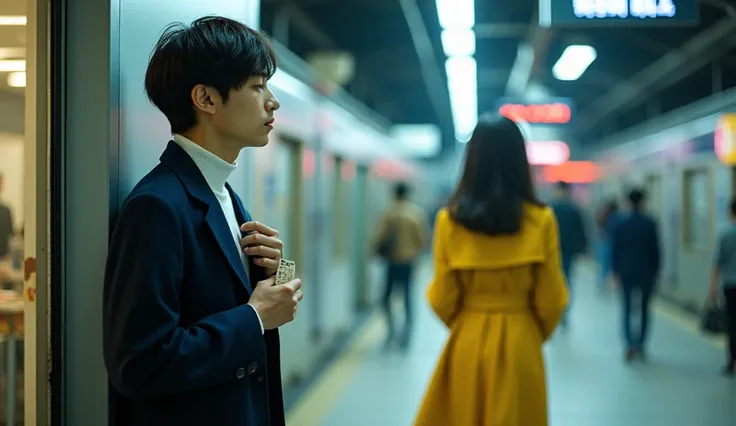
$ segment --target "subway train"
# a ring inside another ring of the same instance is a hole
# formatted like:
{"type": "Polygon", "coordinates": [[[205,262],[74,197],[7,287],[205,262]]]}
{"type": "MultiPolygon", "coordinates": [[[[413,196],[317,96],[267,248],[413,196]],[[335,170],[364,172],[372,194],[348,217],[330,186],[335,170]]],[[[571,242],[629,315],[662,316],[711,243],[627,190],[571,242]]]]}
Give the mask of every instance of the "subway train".
{"type": "Polygon", "coordinates": [[[242,159],[248,178],[231,184],[241,193],[253,217],[279,230],[285,245],[284,256],[296,262],[298,275],[303,281],[304,297],[296,321],[281,328],[282,370],[285,387],[295,385],[309,374],[342,338],[346,337],[375,298],[381,278],[380,267],[372,258],[370,247],[381,212],[388,206],[393,181],[412,179],[416,174],[414,167],[396,152],[388,131],[388,122],[340,90],[326,94],[324,88],[314,87],[318,80],[301,60],[275,43],[281,66],[268,84],[282,105],[276,114],[276,129],[269,144],[264,148],[244,151],[242,159]]]}
{"type": "Polygon", "coordinates": [[[734,150],[728,113],[736,110],[736,99],[733,91],[726,91],[668,113],[600,142],[599,146],[615,146],[592,155],[601,167],[603,176],[591,189],[592,209],[611,197],[625,203],[625,192],[633,186],[643,188],[647,194],[647,208],[655,217],[659,224],[663,263],[659,286],[659,295],[694,313],[700,312],[706,303],[718,233],[728,222],[728,204],[736,188],[736,171],[724,158],[734,150]]]}

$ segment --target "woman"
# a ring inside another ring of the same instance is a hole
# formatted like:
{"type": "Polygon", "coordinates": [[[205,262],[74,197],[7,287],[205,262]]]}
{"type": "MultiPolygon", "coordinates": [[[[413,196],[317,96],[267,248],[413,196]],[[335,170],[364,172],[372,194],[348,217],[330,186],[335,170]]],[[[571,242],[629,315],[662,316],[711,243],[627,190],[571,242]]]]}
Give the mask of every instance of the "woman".
{"type": "Polygon", "coordinates": [[[568,295],[561,266],[557,225],[553,212],[536,198],[525,150],[525,141],[517,125],[507,118],[494,115],[481,118],[468,145],[463,174],[453,197],[437,216],[434,239],[434,276],[427,293],[431,308],[452,331],[419,411],[415,426],[547,426],[547,404],[542,345],[554,331],[567,305],[568,295]]]}
{"type": "Polygon", "coordinates": [[[599,289],[604,290],[609,281],[612,261],[611,256],[611,244],[610,239],[616,222],[619,209],[618,204],[615,200],[610,200],[602,207],[597,217],[597,221],[599,240],[598,254],[599,266],[599,289]]]}

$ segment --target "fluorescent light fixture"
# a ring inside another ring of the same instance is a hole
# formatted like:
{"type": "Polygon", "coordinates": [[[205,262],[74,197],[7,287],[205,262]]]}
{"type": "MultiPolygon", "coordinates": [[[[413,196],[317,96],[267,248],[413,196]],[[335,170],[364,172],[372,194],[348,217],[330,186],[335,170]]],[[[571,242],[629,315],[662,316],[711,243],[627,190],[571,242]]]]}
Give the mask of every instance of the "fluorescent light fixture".
{"type": "Polygon", "coordinates": [[[573,81],[579,79],[582,75],[596,58],[597,54],[596,50],[592,46],[582,45],[570,45],[564,51],[552,69],[553,74],[556,79],[566,81],[573,81]]]}
{"type": "Polygon", "coordinates": [[[470,56],[454,56],[447,59],[445,64],[448,81],[449,89],[460,87],[468,88],[471,86],[477,89],[477,67],[476,60],[470,56]]]}
{"type": "Polygon", "coordinates": [[[475,0],[435,0],[436,2],[440,26],[444,29],[468,29],[474,27],[475,23],[475,0]]]}
{"type": "Polygon", "coordinates": [[[447,59],[446,64],[446,68],[451,109],[456,138],[462,142],[467,142],[478,120],[478,96],[477,73],[477,64],[474,58],[469,56],[455,56],[447,59]]]}
{"type": "Polygon", "coordinates": [[[391,129],[391,138],[396,141],[405,156],[416,157],[428,157],[437,154],[441,148],[441,144],[442,134],[438,126],[430,124],[404,124],[400,125],[394,125],[391,129]]]}
{"type": "Polygon", "coordinates": [[[26,58],[26,49],[17,47],[0,47],[0,59],[11,59],[26,58]]]}
{"type": "Polygon", "coordinates": [[[10,59],[6,60],[0,60],[0,72],[8,72],[25,71],[26,65],[26,61],[19,59],[10,59]]]}
{"type": "Polygon", "coordinates": [[[7,82],[8,86],[13,87],[26,87],[26,72],[14,72],[7,75],[7,82]]]}
{"type": "Polygon", "coordinates": [[[470,29],[447,29],[442,31],[441,38],[443,48],[445,55],[449,57],[456,56],[470,56],[474,55],[476,48],[476,39],[474,31],[470,29]]]}
{"type": "Polygon", "coordinates": [[[20,15],[0,15],[0,25],[5,26],[20,26],[27,25],[27,17],[20,15]]]}

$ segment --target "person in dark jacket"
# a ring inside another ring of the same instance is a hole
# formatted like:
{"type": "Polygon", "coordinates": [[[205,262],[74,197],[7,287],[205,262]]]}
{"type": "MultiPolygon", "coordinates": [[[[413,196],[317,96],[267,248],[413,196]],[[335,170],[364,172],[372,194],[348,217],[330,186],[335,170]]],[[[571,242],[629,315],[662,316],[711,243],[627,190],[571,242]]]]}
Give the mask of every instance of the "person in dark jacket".
{"type": "Polygon", "coordinates": [[[277,231],[253,220],[227,181],[242,149],[266,146],[279,103],[266,84],[276,69],[276,56],[268,40],[259,32],[225,17],[204,17],[188,25],[169,26],[157,44],[146,71],[145,88],[150,99],[168,119],[173,135],[156,166],[137,184],[123,203],[110,238],[103,293],[103,354],[110,383],[109,426],[285,426],[278,327],[293,320],[302,295],[298,278],[282,285],[273,285],[283,246],[277,231]]]}
{"type": "MultiPolygon", "coordinates": [[[[11,238],[14,234],[12,213],[10,208],[0,201],[0,260],[10,255],[10,244],[11,238]]],[[[0,194],[1,196],[4,188],[4,176],[2,172],[0,172],[0,194]]]]}
{"type": "MultiPolygon", "coordinates": [[[[557,219],[559,231],[561,257],[563,270],[570,293],[570,305],[572,300],[572,289],[571,274],[576,257],[584,253],[587,249],[588,242],[585,230],[585,226],[582,212],[580,208],[571,197],[569,183],[562,181],[557,183],[555,200],[550,205],[554,212],[557,219]]],[[[568,310],[563,317],[561,325],[566,328],[568,324],[569,305],[568,310]]]]}
{"type": "Polygon", "coordinates": [[[612,259],[613,271],[618,281],[622,296],[623,318],[623,330],[626,346],[626,360],[630,361],[636,357],[644,357],[646,340],[649,331],[650,311],[650,302],[653,294],[660,269],[660,251],[657,225],[654,219],[644,211],[645,194],[642,190],[634,189],[628,195],[631,211],[621,219],[614,229],[612,241],[612,259]],[[633,300],[637,293],[640,297],[640,326],[637,333],[633,333],[631,321],[633,300]]]}

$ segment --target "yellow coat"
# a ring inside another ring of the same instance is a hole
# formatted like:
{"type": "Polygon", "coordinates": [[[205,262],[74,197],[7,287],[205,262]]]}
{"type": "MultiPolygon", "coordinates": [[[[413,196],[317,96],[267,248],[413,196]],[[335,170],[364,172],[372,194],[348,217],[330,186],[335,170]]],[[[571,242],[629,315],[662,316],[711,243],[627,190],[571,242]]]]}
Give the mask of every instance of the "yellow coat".
{"type": "Polygon", "coordinates": [[[557,222],[551,208],[526,205],[521,233],[511,236],[491,237],[472,232],[452,221],[444,208],[437,215],[434,239],[434,276],[427,293],[430,306],[450,330],[450,335],[426,393],[414,426],[544,426],[548,424],[545,371],[542,346],[555,329],[568,303],[568,293],[560,262],[557,222]]]}

